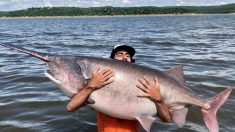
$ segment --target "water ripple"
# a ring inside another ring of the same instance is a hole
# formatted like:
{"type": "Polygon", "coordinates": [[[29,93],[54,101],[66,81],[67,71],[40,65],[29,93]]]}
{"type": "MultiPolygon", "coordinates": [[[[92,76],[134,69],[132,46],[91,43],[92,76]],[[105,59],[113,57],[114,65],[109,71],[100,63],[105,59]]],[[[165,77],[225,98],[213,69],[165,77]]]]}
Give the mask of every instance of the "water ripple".
{"type": "MultiPolygon", "coordinates": [[[[214,96],[229,86],[235,86],[235,57],[234,59],[235,48],[234,15],[206,15],[202,16],[155,16],[123,17],[85,18],[20,19],[0,19],[0,43],[12,43],[16,45],[41,52],[63,55],[77,55],[94,56],[108,58],[112,47],[117,44],[126,44],[134,46],[137,52],[135,57],[136,63],[142,65],[163,70],[167,69],[178,64],[183,64],[187,85],[203,98],[209,98],[214,96]]],[[[45,63],[22,54],[0,47],[0,114],[1,118],[0,123],[0,127],[1,131],[45,131],[43,132],[56,131],[60,132],[69,131],[96,131],[96,117],[95,112],[85,107],[74,113],[70,113],[66,112],[66,108],[69,98],[65,97],[55,84],[49,81],[44,75],[45,63]]],[[[203,132],[207,130],[198,109],[194,107],[190,109],[185,126],[180,128],[173,123],[163,123],[157,120],[154,124],[152,130],[171,131],[192,131],[203,132]]],[[[218,113],[218,117],[221,129],[221,131],[235,131],[234,126],[235,114],[234,110],[235,98],[235,92],[233,91],[230,97],[222,107],[218,113]]]]}

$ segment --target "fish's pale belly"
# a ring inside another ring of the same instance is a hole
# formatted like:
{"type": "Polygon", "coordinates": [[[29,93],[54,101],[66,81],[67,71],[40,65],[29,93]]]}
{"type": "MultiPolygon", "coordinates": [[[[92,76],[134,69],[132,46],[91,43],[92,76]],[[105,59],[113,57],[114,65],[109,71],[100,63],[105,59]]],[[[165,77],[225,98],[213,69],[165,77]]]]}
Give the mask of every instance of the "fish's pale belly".
{"type": "Polygon", "coordinates": [[[153,116],[157,113],[155,104],[151,101],[149,99],[143,98],[138,97],[133,94],[126,94],[117,90],[111,90],[107,88],[105,88],[95,91],[90,95],[89,100],[92,100],[96,103],[92,104],[88,104],[88,106],[98,111],[106,114],[111,116],[123,119],[135,120],[137,118],[136,117],[145,115],[149,116],[153,116]]]}

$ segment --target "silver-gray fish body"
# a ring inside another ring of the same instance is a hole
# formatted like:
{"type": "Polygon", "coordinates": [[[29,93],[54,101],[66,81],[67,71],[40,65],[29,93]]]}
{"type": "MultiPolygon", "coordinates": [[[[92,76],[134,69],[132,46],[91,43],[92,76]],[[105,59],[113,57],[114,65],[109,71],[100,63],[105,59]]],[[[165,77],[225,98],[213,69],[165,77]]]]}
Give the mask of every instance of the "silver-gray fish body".
{"type": "Polygon", "coordinates": [[[136,96],[144,92],[136,87],[138,80],[144,76],[153,80],[156,76],[160,83],[160,92],[165,102],[169,107],[171,118],[178,126],[184,125],[189,106],[194,105],[201,107],[202,115],[208,129],[212,132],[219,132],[219,127],[216,115],[217,110],[221,107],[229,96],[233,88],[230,87],[206,101],[200,98],[192,91],[185,86],[183,74],[182,66],[172,68],[166,72],[162,72],[157,70],[121,61],[91,57],[58,56],[54,55],[45,54],[29,50],[9,44],[0,44],[2,46],[23,52],[32,56],[40,59],[47,63],[49,68],[46,72],[46,76],[59,85],[66,95],[70,97],[83,87],[87,81],[91,76],[93,68],[98,65],[102,68],[111,68],[114,73],[114,82],[100,89],[93,92],[88,99],[89,103],[89,106],[99,111],[118,118],[129,119],[137,119],[146,131],[150,131],[150,128],[155,119],[153,116],[155,116],[157,112],[155,104],[147,98],[139,98],[136,96]]]}
{"type": "Polygon", "coordinates": [[[160,71],[155,69],[148,68],[127,62],[123,62],[115,60],[105,59],[90,57],[78,57],[74,59],[80,67],[84,78],[88,79],[91,77],[91,73],[94,66],[99,66],[102,68],[109,68],[113,69],[114,73],[114,82],[100,89],[95,91],[90,95],[89,99],[96,102],[93,104],[87,104],[91,107],[99,111],[110,115],[116,117],[126,119],[135,119],[139,116],[154,116],[157,112],[155,104],[151,101],[149,99],[136,97],[143,92],[140,89],[136,87],[138,80],[144,76],[152,80],[157,77],[160,83],[160,92],[166,103],[169,106],[170,110],[176,110],[184,108],[188,104],[196,105],[202,107],[207,103],[201,99],[190,90],[186,88],[184,83],[169,73],[160,71]]]}

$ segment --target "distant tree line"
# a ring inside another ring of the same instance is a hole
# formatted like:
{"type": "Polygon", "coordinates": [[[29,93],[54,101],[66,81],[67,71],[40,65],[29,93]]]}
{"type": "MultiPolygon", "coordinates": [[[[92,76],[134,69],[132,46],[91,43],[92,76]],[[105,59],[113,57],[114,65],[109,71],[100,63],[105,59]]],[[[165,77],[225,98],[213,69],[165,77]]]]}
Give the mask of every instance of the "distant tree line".
{"type": "Polygon", "coordinates": [[[161,7],[146,6],[142,7],[110,7],[112,6],[98,7],[83,8],[75,7],[53,7],[33,8],[29,8],[24,10],[10,11],[6,12],[2,11],[0,11],[0,17],[22,17],[29,16],[27,17],[46,16],[88,16],[115,15],[143,15],[164,14],[183,14],[187,13],[204,14],[220,14],[231,13],[235,13],[235,4],[226,4],[228,5],[214,6],[181,6],[161,7]]]}

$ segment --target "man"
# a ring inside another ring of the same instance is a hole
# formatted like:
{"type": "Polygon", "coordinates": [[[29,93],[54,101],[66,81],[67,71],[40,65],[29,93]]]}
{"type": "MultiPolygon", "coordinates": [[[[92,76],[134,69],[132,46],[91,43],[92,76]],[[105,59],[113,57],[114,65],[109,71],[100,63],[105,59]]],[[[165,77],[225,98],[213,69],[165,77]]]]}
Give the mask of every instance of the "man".
{"type": "MultiPolygon", "coordinates": [[[[93,70],[91,78],[84,87],[84,88],[74,95],[67,107],[67,110],[71,112],[74,111],[82,106],[91,93],[95,90],[103,87],[113,82],[112,77],[113,77],[113,73],[111,69],[101,69],[97,67],[93,70]]],[[[139,84],[137,84],[137,87],[144,91],[144,94],[138,95],[138,97],[143,97],[148,98],[154,102],[158,111],[158,116],[162,121],[166,122],[170,120],[170,117],[168,109],[162,98],[160,94],[159,87],[160,87],[157,78],[154,79],[154,81],[149,81],[144,77],[141,79],[139,79],[139,84]]],[[[138,132],[139,130],[139,124],[137,120],[127,120],[115,118],[104,114],[99,112],[97,112],[97,127],[99,132],[138,132]]],[[[135,49],[129,46],[125,45],[118,45],[113,48],[113,49],[111,53],[110,58],[117,60],[131,62],[135,62],[134,58],[133,57],[135,53],[135,49]]]]}

